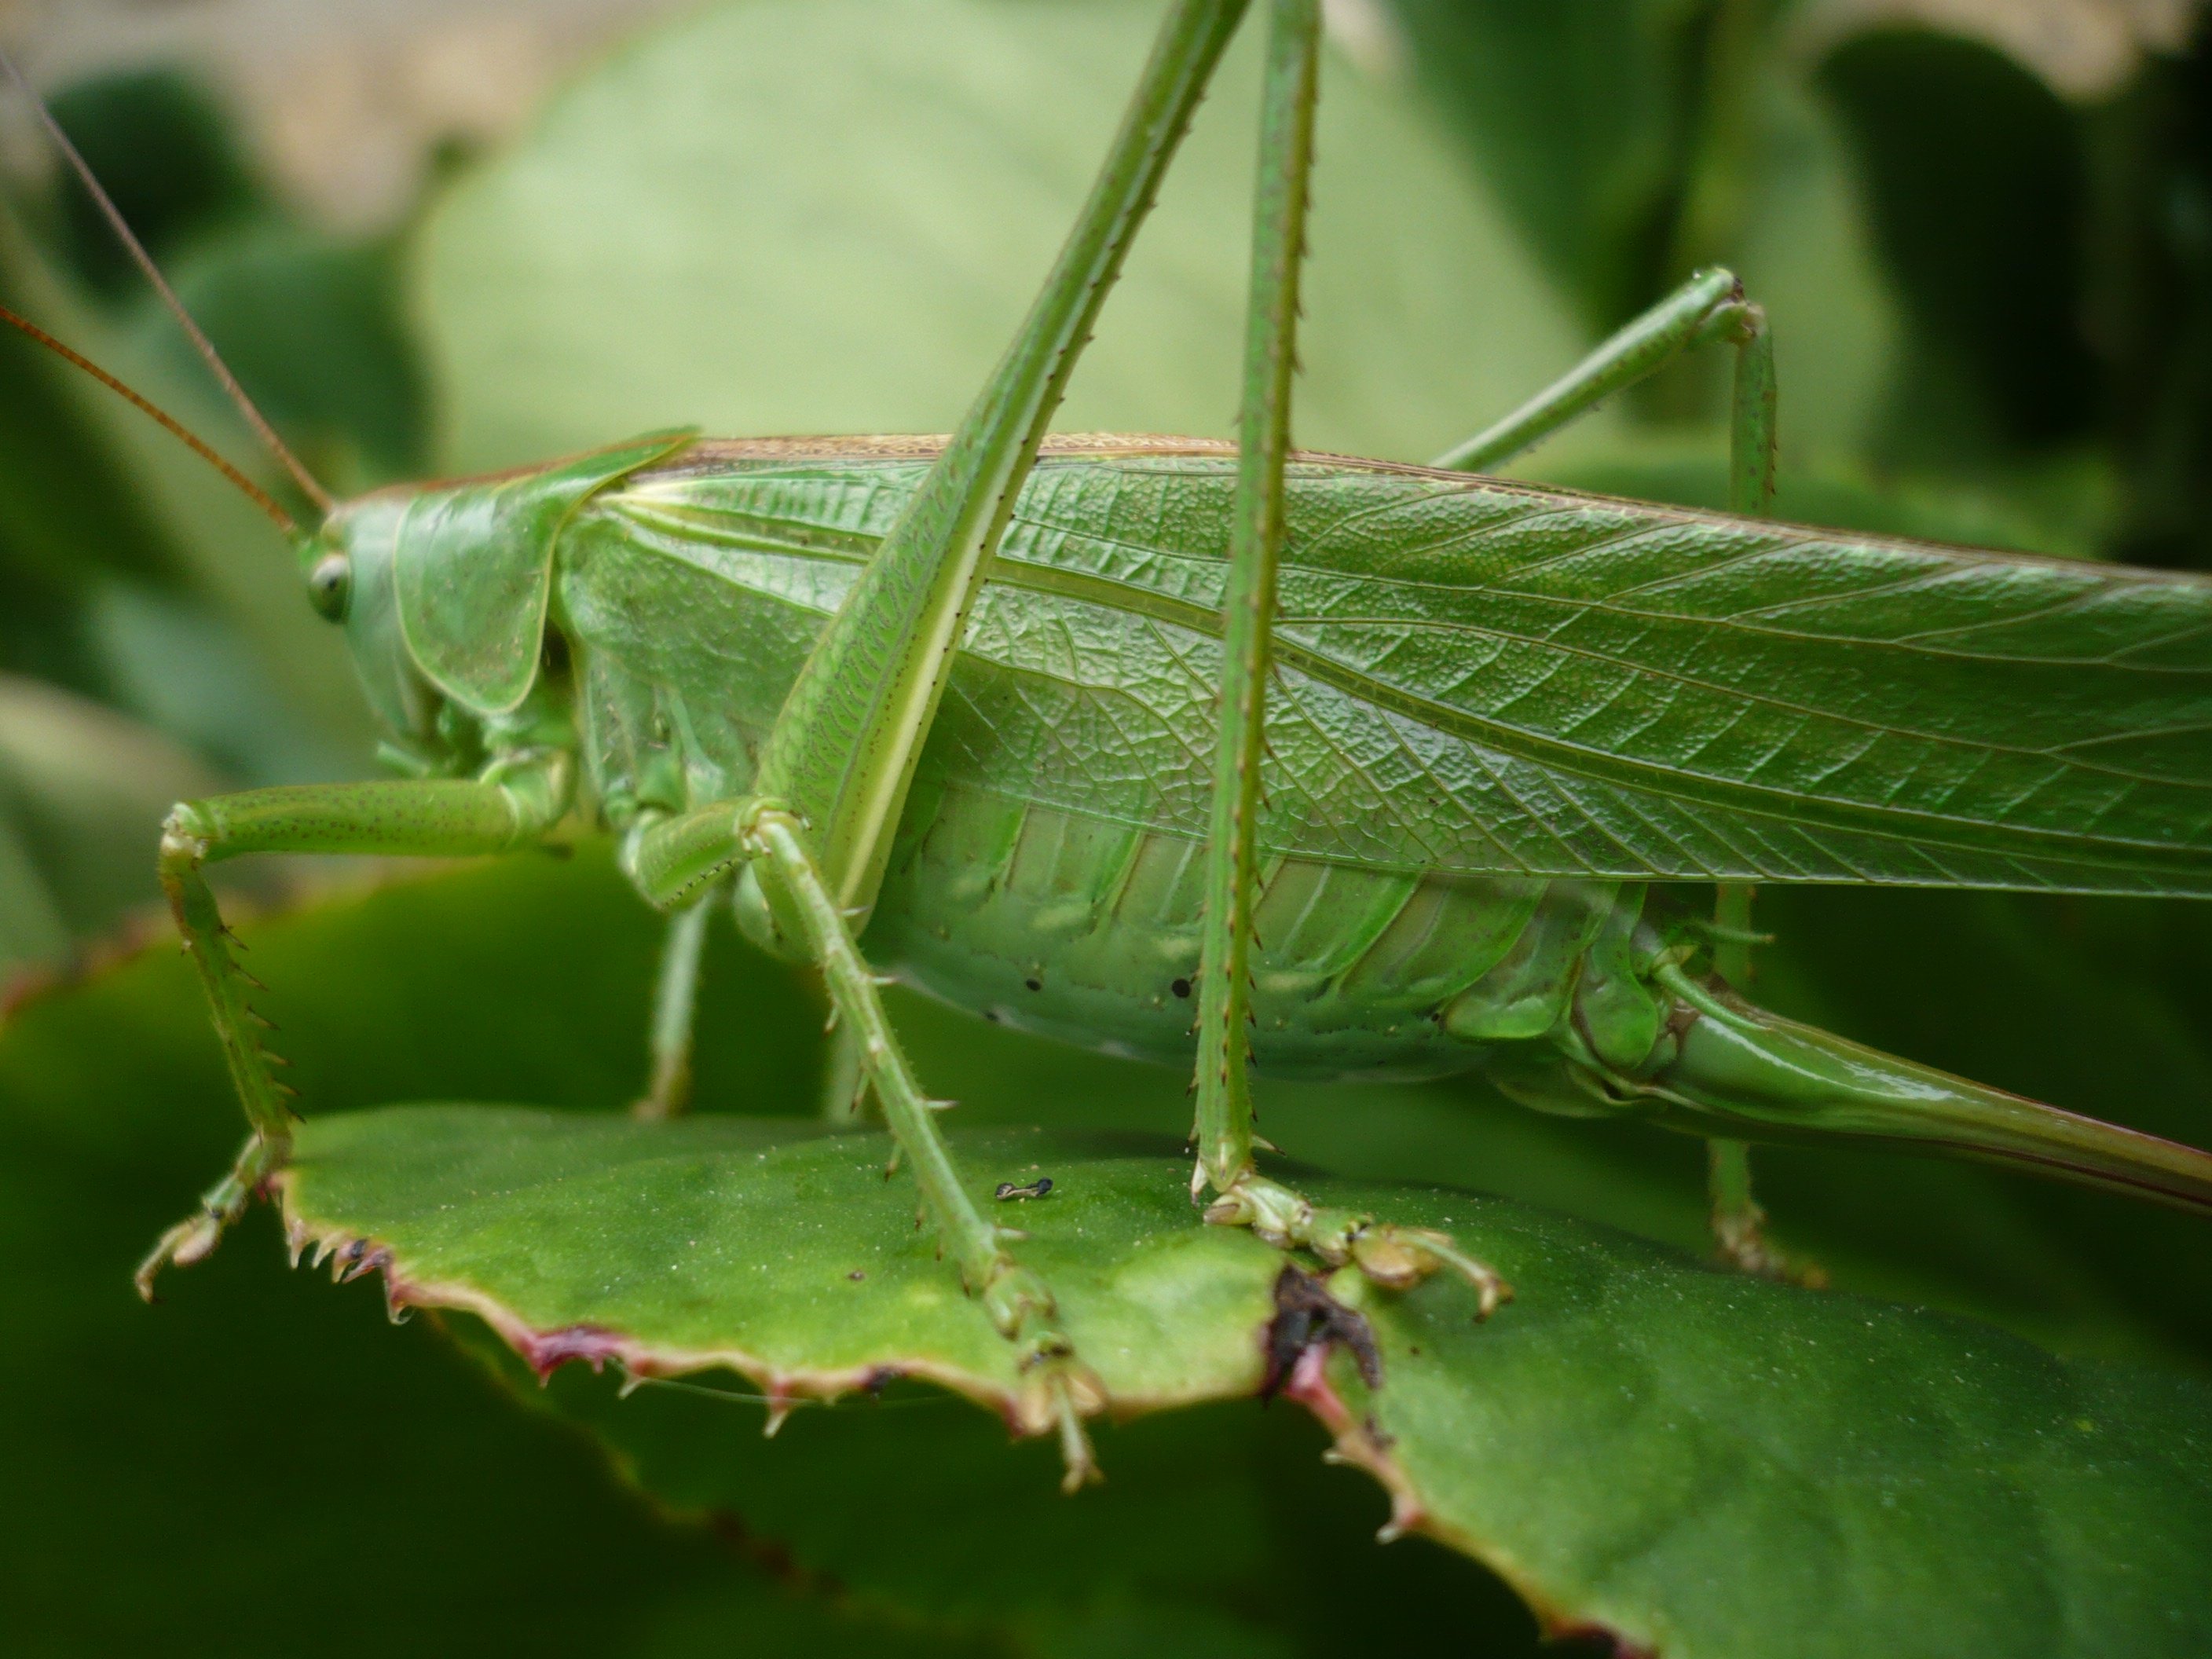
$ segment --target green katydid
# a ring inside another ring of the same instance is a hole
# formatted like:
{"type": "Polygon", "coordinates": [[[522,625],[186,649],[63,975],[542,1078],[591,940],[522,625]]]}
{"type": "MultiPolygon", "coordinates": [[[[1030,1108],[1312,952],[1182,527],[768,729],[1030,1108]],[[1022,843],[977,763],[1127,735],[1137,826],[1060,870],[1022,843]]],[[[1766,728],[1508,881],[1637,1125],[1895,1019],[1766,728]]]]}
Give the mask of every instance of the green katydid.
{"type": "Polygon", "coordinates": [[[1297,284],[1320,46],[1317,0],[1273,0],[1240,442],[1044,435],[1052,411],[1243,3],[1174,0],[1121,131],[1051,275],[999,368],[950,438],[712,441],[666,432],[523,472],[331,501],[252,417],[319,514],[304,527],[260,497],[294,541],[313,604],[343,630],[399,780],[255,791],[178,806],[164,830],[160,866],[252,1128],[237,1165],[141,1270],[204,1256],[287,1157],[291,1132],[202,866],[248,852],[495,853],[530,845],[579,814],[616,833],[632,882],[673,917],[656,1003],[650,1112],[678,1108],[705,901],[726,894],[754,939],[822,969],[840,1031],[831,1107],[872,1094],[966,1284],[1030,1363],[1035,1429],[1059,1428],[1073,1477],[1089,1468],[1081,1419],[1103,1404],[1060,1329],[1050,1289],[1020,1266],[955,1164],[878,995],[885,971],[998,1019],[1198,1069],[1198,1191],[1207,1216],[1399,1285],[1448,1268],[1492,1304],[1504,1287],[1444,1237],[1314,1208],[1256,1169],[1246,1073],[1488,1073],[1510,1095],[1550,1110],[1640,1116],[1718,1137],[1717,1225],[1739,1261],[1765,1264],[1736,1138],[1866,1137],[1996,1161],[2193,1208],[2212,1208],[2212,1157],[1881,1056],[1750,1007],[1709,970],[1744,940],[1742,883],[1800,879],[2211,896],[2212,581],[1860,537],[1771,523],[1774,381],[1763,319],[1726,272],[1703,273],[1529,404],[1429,467],[1294,453],[1288,443],[1297,284]],[[1477,473],[1683,350],[1712,341],[1736,349],[1732,516],[1510,484],[1477,473]],[[1649,881],[1722,881],[1725,926],[1666,931],[1642,914],[1649,881]]]}

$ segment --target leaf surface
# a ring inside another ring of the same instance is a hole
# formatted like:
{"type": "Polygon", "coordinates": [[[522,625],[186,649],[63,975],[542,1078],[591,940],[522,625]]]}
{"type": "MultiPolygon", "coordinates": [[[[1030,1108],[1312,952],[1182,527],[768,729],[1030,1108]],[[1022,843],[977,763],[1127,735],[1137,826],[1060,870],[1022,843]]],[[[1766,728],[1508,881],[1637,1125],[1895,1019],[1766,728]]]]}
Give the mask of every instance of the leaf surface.
{"type": "MultiPolygon", "coordinates": [[[[1317,1462],[1328,1437],[1301,1412],[1172,1414],[1107,1438],[1116,1481],[1106,1504],[1062,1503],[1050,1447],[1009,1449],[1002,1424],[941,1392],[880,1414],[886,1439],[841,1443],[836,1462],[807,1452],[813,1418],[763,1442],[757,1407],[659,1389],[621,1406],[626,1429],[659,1428],[659,1451],[628,1443],[611,1459],[575,1426],[582,1367],[518,1395],[572,1420],[533,1422],[486,1391],[428,1317],[392,1330],[373,1281],[336,1292],[282,1269],[274,1218],[258,1210],[211,1262],[165,1281],[150,1310],[128,1288],[134,1261],[237,1146],[237,1109],[186,962],[159,941],[78,984],[27,994],[0,1025],[0,1305],[15,1336],[0,1365],[0,1412],[21,1431],[0,1599],[33,1649],[236,1653],[240,1607],[280,1612],[348,1659],[422,1641],[647,1656],[713,1650],[737,1630],[769,1652],[1093,1659],[1134,1650],[1193,1659],[1324,1659],[1358,1642],[1376,1654],[1414,1653],[1446,1623],[1491,1659],[1534,1659],[1534,1621],[1505,1586],[1473,1563],[1437,1549],[1374,1547],[1385,1504],[1365,1478],[1317,1462]],[[874,1499],[893,1464],[941,1497],[927,1550],[874,1499]],[[1006,1596],[1005,1532],[972,1525],[975,1504],[1002,1505],[1024,1545],[1024,1595],[1006,1596]],[[374,1549],[375,1571],[311,1560],[283,1569],[305,1535],[374,1549]]],[[[569,1109],[620,1103],[639,1086],[655,921],[595,849],[565,865],[531,857],[343,896],[278,918],[234,913],[311,1114],[437,1087],[522,1087],[569,1109]]],[[[706,977],[701,1082],[710,1105],[811,1099],[820,1015],[798,977],[744,949],[718,922],[706,977]]],[[[1062,1081],[1066,1104],[1107,1098],[1094,1085],[1062,1081]]]]}
{"type": "MultiPolygon", "coordinates": [[[[274,1231],[257,1219],[211,1263],[167,1282],[168,1307],[145,1313],[126,1292],[130,1264],[236,1146],[236,1113],[186,965],[165,942],[77,988],[28,1000],[0,1032],[0,1128],[15,1170],[4,1249],[23,1328],[6,1407],[56,1461],[38,1466],[42,1548],[11,1558],[27,1573],[105,1571],[118,1539],[210,1608],[244,1594],[200,1516],[211,1484],[239,1495],[225,1525],[267,1504],[278,1528],[312,1495],[338,1518],[401,1513],[404,1462],[354,1453],[369,1425],[401,1439],[481,1398],[419,1352],[420,1328],[386,1333],[368,1284],[329,1297],[278,1273],[274,1231]],[[107,1382],[57,1394],[51,1378],[88,1365],[107,1382]],[[60,1317],[75,1297],[106,1310],[82,1327],[60,1317]],[[367,1330],[314,1311],[350,1301],[367,1330]],[[225,1462],[234,1446],[252,1457],[250,1482],[225,1462]]],[[[657,1504],[702,1516],[882,1607],[1023,1632],[1017,1651],[1416,1652],[1446,1627],[1485,1653],[1527,1653],[1534,1637],[1478,1568],[1416,1540],[1377,1549],[1369,1540],[1389,1508],[1370,1481],[1313,1460],[1323,1440],[1304,1412],[1231,1401],[1146,1417],[1101,1437],[1112,1485],[1072,1504],[1057,1496],[1053,1453],[941,1392],[895,1384],[881,1413],[801,1410],[772,1442],[759,1438],[760,1408],[656,1387],[617,1402],[616,1379],[574,1365],[522,1395],[592,1429],[657,1504]],[[872,1502],[891,1466],[915,1525],[889,1526],[872,1502]]],[[[640,1085],[655,927],[598,848],[564,863],[518,857],[239,924],[311,1118],[394,1098],[519,1091],[570,1109],[618,1104],[640,1085]]],[[[2087,1001],[2078,975],[2031,972],[2018,933],[1959,925],[1979,897],[1827,892],[1761,916],[1820,955],[1849,947],[1808,992],[1800,958],[1773,952],[1775,1000],[1811,1015],[1840,996],[1853,1034],[2167,1133],[2189,1133],[2203,1066],[2172,1058],[2195,1002],[2148,1000],[2167,951],[2116,923],[2162,914],[2155,906],[2039,901],[2042,932],[2099,946],[2144,976],[2087,1001]],[[1883,964],[1912,927],[1939,929],[1907,975],[1883,964]],[[2001,1053],[1990,1044],[2025,1023],[2047,1040],[2001,1053]],[[2149,1063],[2160,1117],[2124,1084],[2149,1063]],[[1977,985],[1971,1007],[1942,998],[1945,976],[1977,985]]],[[[2075,1350],[2174,1358],[2203,1352],[2201,1223],[1978,1168],[1882,1154],[1777,1149],[1761,1155],[1762,1187],[1786,1243],[1813,1254],[1842,1284],[1981,1311],[2075,1350]]],[[[1287,1085],[1261,1079],[1263,1126],[1284,1146],[1376,1180],[1479,1184],[1703,1248],[1697,1144],[1644,1127],[1534,1115],[1471,1085],[1287,1085]]],[[[1183,1074],[1026,1039],[895,990],[896,1017],[930,1088],[963,1101],[954,1123],[1109,1124],[1176,1136],[1188,1124],[1183,1074]]],[[[798,977],[748,951],[718,922],[701,996],[700,1098],[707,1109],[787,1111],[811,1097],[819,1021],[798,977]]],[[[412,1595],[471,1607],[484,1589],[465,1548],[399,1550],[412,1595]]],[[[1612,1502],[1603,1460],[1568,1445],[1551,1468],[1515,1464],[1511,1479],[1559,1483],[1565,1468],[1595,1510],[1612,1502]]],[[[480,1525],[499,1527],[504,1503],[540,1504],[550,1525],[601,1524],[494,1471],[480,1525]]],[[[1580,1387],[1605,1330],[1588,1324],[1549,1372],[1525,1355],[1531,1390],[1580,1387]]],[[[373,1643],[376,1624],[338,1573],[300,1595],[373,1643]]],[[[1559,1304],[1520,1263],[1522,1301],[1470,1338],[1486,1343],[1559,1304]]],[[[1663,1254],[1649,1340],[1680,1288],[1732,1287],[1663,1254]]],[[[1648,1372],[1612,1359],[1590,1401],[1632,1412],[1648,1372]]],[[[1642,1422],[1656,1454],[1703,1423],[1668,1396],[1642,1422]]],[[[1966,1346],[2029,1353],[1978,1326],[1950,1324],[1966,1346]]],[[[461,1455],[425,1429],[427,1453],[455,1480],[461,1455]]],[[[1937,1481],[1896,1490],[1908,1516],[1942,1492],[1937,1481]]],[[[902,1229],[904,1182],[869,1179],[902,1229]]],[[[1726,1322],[1700,1314],[1679,1335],[1710,1341],[1726,1322]]],[[[112,1605],[102,1625],[125,1640],[138,1614],[112,1605]]],[[[1785,1323],[1776,1359],[1786,1378],[1800,1343],[1785,1323]]],[[[661,1580],[630,1573],[641,1615],[661,1580]]]]}
{"type": "MultiPolygon", "coordinates": [[[[704,1527],[668,1527],[613,1479],[592,1443],[498,1399],[425,1323],[393,1331],[370,1295],[343,1296],[275,1270],[276,1229],[258,1213],[204,1270],[170,1280],[150,1310],[128,1287],[133,1261],[238,1143],[237,1109],[184,963],[167,939],[113,972],[5,1009],[0,1025],[0,1319],[11,1334],[0,1359],[0,1414],[9,1437],[0,1510],[0,1593],[9,1652],[45,1655],[161,1653],[183,1659],[224,1659],[307,1645],[328,1659],[381,1659],[396,1653],[595,1653],[653,1659],[710,1651],[735,1628],[770,1653],[866,1653],[876,1659],[1010,1659],[1006,1643],[924,1628],[895,1607],[859,1613],[817,1588],[780,1582],[772,1561],[733,1552],[704,1527]]],[[[403,1068],[449,1049],[420,1028],[392,1030],[380,1048],[403,1068]]],[[[357,990],[369,990],[397,949],[356,933],[348,943],[357,990]]],[[[305,1019],[284,1035],[305,1067],[316,1045],[305,1019]]],[[[589,923],[589,903],[571,908],[571,925],[589,923]]]]}
{"type": "MultiPolygon", "coordinates": [[[[1463,1194],[1303,1177],[1311,1195],[1448,1230],[1516,1280],[1522,1300],[1484,1327],[1455,1283],[1390,1297],[1340,1273],[1330,1284],[1370,1320],[1383,1356],[1381,1387],[1366,1388],[1349,1354],[1310,1355],[1291,1389],[1395,1494],[1395,1525],[1422,1529],[1499,1569],[1559,1628],[1595,1625],[1664,1655],[2185,1653],[2212,1638],[2197,1568],[2212,1543],[2211,1391],[2197,1380],[2061,1362],[1992,1330],[1944,1317],[1714,1273],[1606,1231],[1463,1194]]],[[[465,1308],[486,1317],[540,1370],[579,1359],[663,1376],[733,1366],[776,1397],[860,1395],[901,1376],[923,1376],[1010,1411],[1022,1388],[1008,1350],[910,1222],[911,1192],[880,1175],[885,1140],[760,1120],[658,1126],[506,1108],[420,1106],[325,1118],[305,1128],[283,1196],[295,1239],[355,1269],[382,1268],[395,1303],[465,1308]]],[[[1194,1223],[1175,1149],[1045,1130],[988,1130],[955,1137],[973,1186],[1053,1175],[1053,1195],[1022,1208],[1025,1257],[1054,1284],[1067,1328],[1124,1416],[1255,1392],[1279,1257],[1247,1234],[1194,1223]]]]}

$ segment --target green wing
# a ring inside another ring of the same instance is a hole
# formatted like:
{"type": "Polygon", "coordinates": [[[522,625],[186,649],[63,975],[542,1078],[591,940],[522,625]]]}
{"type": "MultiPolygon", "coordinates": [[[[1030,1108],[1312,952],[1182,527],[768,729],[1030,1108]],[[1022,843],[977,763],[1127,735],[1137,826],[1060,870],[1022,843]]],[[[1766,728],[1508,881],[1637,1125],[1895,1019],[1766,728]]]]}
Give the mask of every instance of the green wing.
{"type": "MultiPolygon", "coordinates": [[[[1743,878],[2212,895],[2212,582],[2192,577],[1960,550],[1672,509],[1408,468],[1306,457],[1291,468],[1262,837],[1273,851],[1401,868],[1622,878],[1743,878]]],[[[1101,440],[1090,453],[1050,452],[1025,489],[933,736],[921,783],[975,787],[1196,837],[1204,830],[1232,456],[1196,444],[1151,453],[1101,440]]],[[[602,502],[624,556],[592,562],[599,572],[686,569],[745,601],[752,629],[808,635],[920,475],[920,463],[860,448],[812,456],[737,446],[679,471],[640,477],[602,502]]],[[[717,672],[712,653],[644,671],[692,682],[717,672]]],[[[626,650],[655,650],[632,603],[626,650]]]]}

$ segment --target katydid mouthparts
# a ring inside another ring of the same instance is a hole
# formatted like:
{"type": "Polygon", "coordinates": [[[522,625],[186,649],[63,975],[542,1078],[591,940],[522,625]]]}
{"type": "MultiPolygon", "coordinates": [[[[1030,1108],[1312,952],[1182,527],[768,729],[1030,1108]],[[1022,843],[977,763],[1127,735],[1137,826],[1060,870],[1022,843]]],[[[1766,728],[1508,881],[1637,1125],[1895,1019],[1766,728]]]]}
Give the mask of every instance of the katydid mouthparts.
{"type": "MultiPolygon", "coordinates": [[[[1726,270],[1703,271],[1526,406],[1427,467],[1293,451],[1287,421],[1320,31],[1315,0],[1273,0],[1240,441],[1045,434],[1051,413],[1243,4],[1176,0],[1091,196],[1000,368],[950,437],[708,440],[673,430],[499,477],[393,488],[332,503],[256,414],[249,418],[314,509],[303,523],[157,411],[279,522],[315,609],[343,634],[396,780],[257,790],[179,805],[163,830],[160,866],[253,1131],[238,1165],[141,1270],[203,1256],[288,1155],[291,1133],[202,867],[250,852],[488,854],[527,847],[576,817],[611,832],[639,892],[674,915],[654,1014],[650,1113],[680,1109],[704,902],[720,899],[757,944],[823,969],[839,1025],[830,1109],[873,1097],[962,1274],[1041,1382],[1036,1428],[1058,1424],[1074,1479],[1089,1468],[1079,1418],[1101,1407],[1042,1283],[1017,1263],[962,1178],[876,992],[886,974],[1000,1023],[1198,1071],[1205,1214],[1400,1287],[1443,1268],[1466,1278],[1486,1313],[1506,1290],[1445,1237],[1315,1208],[1255,1170],[1243,1069],[1299,1076],[1488,1074],[1510,1097],[1553,1112],[1637,1117],[1724,1139],[1864,1139],[1998,1163],[2195,1210],[2212,1210],[2212,1156],[1885,1056],[1751,1006],[1714,971],[1734,933],[1647,916],[1650,883],[1790,880],[2212,897],[2212,581],[1771,522],[1775,380],[1764,316],[1726,270]],[[1686,350],[1709,343],[1735,352],[1731,514],[1592,496],[1477,474],[1686,350]]],[[[1723,1237],[1745,1265],[1765,1265],[1747,1192],[1723,1237]]]]}

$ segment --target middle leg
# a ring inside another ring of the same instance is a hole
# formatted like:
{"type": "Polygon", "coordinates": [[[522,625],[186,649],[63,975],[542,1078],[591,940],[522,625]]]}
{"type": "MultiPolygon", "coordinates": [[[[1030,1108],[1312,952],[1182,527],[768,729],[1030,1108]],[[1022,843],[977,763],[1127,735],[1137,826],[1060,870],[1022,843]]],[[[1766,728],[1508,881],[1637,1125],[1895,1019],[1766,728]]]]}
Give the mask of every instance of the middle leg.
{"type": "Polygon", "coordinates": [[[811,963],[822,971],[845,1051],[878,1105],[898,1152],[908,1161],[942,1246],[953,1255],[966,1290],[981,1300],[995,1329],[1015,1346],[1025,1385],[1023,1414],[1034,1431],[1057,1426],[1071,1491],[1096,1475],[1083,1418],[1103,1407],[1103,1392],[1076,1358],[1044,1281],[1011,1256],[1006,1245],[1018,1236],[990,1222],[966,1188],[935,1119],[953,1103],[927,1097],[880,1001],[881,984],[861,955],[849,917],[793,814],[772,802],[721,802],[646,828],[633,840],[627,860],[632,878],[655,903],[675,903],[743,864],[750,865],[762,903],[752,913],[768,943],[811,963]]]}

